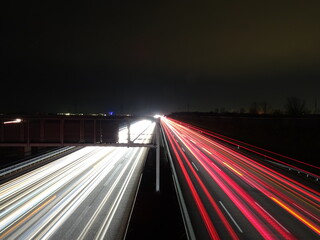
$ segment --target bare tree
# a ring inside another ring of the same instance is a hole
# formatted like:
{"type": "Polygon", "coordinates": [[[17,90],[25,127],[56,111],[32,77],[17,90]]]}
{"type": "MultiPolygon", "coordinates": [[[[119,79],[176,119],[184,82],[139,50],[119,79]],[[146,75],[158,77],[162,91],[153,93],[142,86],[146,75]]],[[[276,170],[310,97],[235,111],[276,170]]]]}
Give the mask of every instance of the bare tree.
{"type": "Polygon", "coordinates": [[[249,113],[257,115],[255,114],[258,114],[259,110],[258,109],[258,104],[255,102],[253,102],[250,107],[249,109],[249,113]]]}
{"type": "Polygon", "coordinates": [[[261,114],[269,114],[271,111],[271,106],[266,102],[262,102],[260,106],[260,110],[261,114]]]}
{"type": "Polygon", "coordinates": [[[271,106],[266,102],[256,103],[258,102],[253,102],[250,107],[249,110],[249,111],[251,114],[255,114],[258,115],[256,114],[262,115],[267,114],[271,112],[271,106]]]}
{"type": "Polygon", "coordinates": [[[287,114],[297,116],[305,114],[309,111],[308,110],[306,106],[305,100],[301,99],[297,97],[289,97],[291,98],[287,98],[287,101],[285,105],[285,110],[287,114]]]}

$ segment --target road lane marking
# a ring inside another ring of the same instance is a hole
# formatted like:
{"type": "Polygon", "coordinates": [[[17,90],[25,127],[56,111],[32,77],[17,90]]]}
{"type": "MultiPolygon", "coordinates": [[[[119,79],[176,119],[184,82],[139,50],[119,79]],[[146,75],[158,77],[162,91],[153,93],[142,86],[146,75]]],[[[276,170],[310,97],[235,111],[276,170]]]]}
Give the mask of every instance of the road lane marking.
{"type": "Polygon", "coordinates": [[[287,211],[306,225],[318,234],[320,234],[320,229],[315,225],[311,222],[310,222],[298,213],[296,212],[288,206],[287,206],[279,200],[273,197],[269,197],[287,211]]]}
{"type": "MultiPolygon", "coordinates": [[[[116,187],[125,173],[127,169],[131,164],[131,162],[140,157],[141,157],[142,153],[137,149],[133,149],[130,151],[131,150],[126,150],[125,155],[129,155],[127,154],[133,152],[133,153],[127,161],[121,171],[113,182],[108,191],[104,197],[100,202],[98,206],[95,210],[95,211],[80,234],[77,239],[85,239],[91,227],[94,223],[94,222],[97,218],[101,210],[105,205],[116,188],[116,187]]],[[[106,219],[107,222],[110,219],[106,219]]]]}
{"type": "Polygon", "coordinates": [[[233,222],[241,233],[243,233],[243,231],[237,223],[229,212],[220,200],[219,202],[220,204],[224,209],[233,222]]]}
{"type": "Polygon", "coordinates": [[[278,222],[275,218],[270,215],[272,214],[270,214],[261,206],[256,202],[254,203],[260,208],[271,218],[281,226],[286,232],[290,233],[283,225],[278,222]]]}
{"type": "MultiPolygon", "coordinates": [[[[128,174],[125,178],[120,189],[117,194],[116,198],[113,202],[111,208],[110,206],[110,210],[106,216],[104,221],[100,227],[99,231],[96,234],[94,239],[104,239],[106,235],[110,225],[113,220],[113,218],[120,204],[132,177],[133,174],[139,163],[140,162],[141,162],[142,156],[143,155],[145,151],[144,149],[140,149],[137,153],[137,155],[133,160],[139,159],[140,161],[135,161],[134,162],[131,167],[128,174]]],[[[129,169],[129,164],[128,167],[129,169]]]]}
{"type": "Polygon", "coordinates": [[[194,167],[197,171],[199,171],[195,164],[193,163],[195,162],[191,162],[194,167]]]}

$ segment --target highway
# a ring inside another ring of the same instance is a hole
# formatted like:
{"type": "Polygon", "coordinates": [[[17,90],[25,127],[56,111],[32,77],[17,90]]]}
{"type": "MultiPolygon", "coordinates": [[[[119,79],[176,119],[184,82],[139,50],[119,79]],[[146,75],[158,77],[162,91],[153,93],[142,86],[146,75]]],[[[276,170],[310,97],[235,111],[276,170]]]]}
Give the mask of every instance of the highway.
{"type": "MultiPolygon", "coordinates": [[[[92,147],[83,148],[66,156],[0,185],[0,239],[123,239],[126,229],[148,151],[147,147],[92,147]]],[[[135,123],[130,126],[131,140],[135,143],[150,143],[154,131],[155,123],[146,120],[135,123]]],[[[126,142],[128,128],[123,128],[119,133],[119,141],[126,142]]]]}
{"type": "Polygon", "coordinates": [[[194,233],[195,239],[309,239],[320,239],[320,200],[319,185],[305,182],[301,179],[291,177],[284,171],[269,164],[261,159],[251,157],[210,138],[191,128],[172,119],[161,117],[161,123],[172,157],[173,164],[176,172],[194,233]]]}

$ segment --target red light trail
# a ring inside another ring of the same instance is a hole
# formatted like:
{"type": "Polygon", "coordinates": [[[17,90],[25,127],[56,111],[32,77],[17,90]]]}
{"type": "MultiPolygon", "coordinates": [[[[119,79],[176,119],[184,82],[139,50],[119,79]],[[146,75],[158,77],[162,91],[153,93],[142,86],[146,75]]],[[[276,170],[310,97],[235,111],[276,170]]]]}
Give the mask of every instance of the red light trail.
{"type": "MultiPolygon", "coordinates": [[[[264,163],[260,160],[246,156],[207,136],[212,134],[202,130],[199,134],[199,128],[167,118],[161,118],[162,127],[170,146],[170,151],[174,154],[176,168],[180,169],[179,180],[183,186],[184,194],[191,195],[193,200],[189,204],[192,211],[195,204],[201,220],[208,234],[208,239],[302,239],[318,239],[320,232],[320,194],[313,186],[309,186],[289,176],[283,171],[277,169],[269,164],[264,163]]],[[[200,220],[194,220],[193,225],[201,226],[200,220]]]]}
{"type": "MultiPolygon", "coordinates": [[[[267,153],[292,161],[299,163],[303,165],[313,167],[311,168],[319,169],[320,171],[320,167],[307,163],[301,161],[281,154],[273,152],[269,150],[250,144],[219,134],[199,127],[195,126],[179,121],[172,119],[170,120],[173,121],[187,127],[195,130],[212,137],[216,138],[233,145],[238,146],[256,154],[266,157],[277,162],[282,163],[284,162],[270,156],[266,156],[265,154],[267,153]],[[258,151],[262,151],[262,153],[260,152],[258,151]]],[[[299,169],[299,168],[296,166],[286,163],[287,166],[291,166],[297,169],[299,169]]],[[[305,169],[300,169],[301,170],[306,171],[305,169]]]]}

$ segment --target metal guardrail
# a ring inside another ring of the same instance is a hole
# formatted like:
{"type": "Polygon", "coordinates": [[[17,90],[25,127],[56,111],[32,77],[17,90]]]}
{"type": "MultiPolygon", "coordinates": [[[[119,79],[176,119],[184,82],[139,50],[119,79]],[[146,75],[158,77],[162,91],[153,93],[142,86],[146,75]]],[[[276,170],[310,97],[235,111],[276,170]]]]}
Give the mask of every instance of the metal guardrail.
{"type": "Polygon", "coordinates": [[[210,130],[206,129],[176,120],[175,121],[187,127],[197,131],[202,134],[206,135],[215,139],[231,145],[237,148],[238,150],[241,149],[264,158],[268,162],[273,164],[279,166],[304,174],[306,177],[310,177],[314,178],[316,182],[319,182],[320,175],[310,171],[308,168],[313,170],[316,168],[320,170],[320,168],[311,165],[293,158],[282,155],[247,143],[216,133],[210,130]],[[279,159],[284,159],[287,161],[291,161],[297,164],[301,164],[307,169],[300,168],[299,166],[295,166],[289,163],[284,162],[279,159]]]}
{"type": "MultiPolygon", "coordinates": [[[[293,165],[284,163],[272,156],[272,154],[277,155],[276,153],[268,152],[260,152],[254,149],[251,149],[251,146],[245,146],[238,143],[234,143],[229,141],[230,140],[226,140],[219,138],[217,138],[218,140],[223,141],[227,143],[232,145],[238,149],[236,150],[242,150],[247,152],[251,154],[254,154],[260,157],[263,157],[265,161],[266,161],[272,164],[289,170],[290,171],[294,171],[297,173],[305,175],[308,178],[314,178],[314,180],[318,183],[320,183],[319,178],[320,180],[320,176],[304,169],[297,167],[293,165]]],[[[287,158],[285,156],[279,155],[285,159],[287,158]]],[[[206,134],[205,132],[201,132],[202,134],[206,134]]],[[[260,148],[258,150],[264,151],[260,148]]],[[[209,135],[213,138],[214,136],[209,135]]]]}
{"type": "Polygon", "coordinates": [[[278,154],[265,149],[248,144],[237,140],[232,140],[229,138],[221,135],[221,136],[216,135],[208,133],[200,129],[196,130],[202,134],[206,135],[231,145],[235,147],[239,150],[239,149],[244,150],[252,154],[256,154],[258,156],[262,157],[267,161],[275,165],[280,166],[289,170],[292,170],[303,174],[307,177],[311,177],[315,179],[316,182],[319,182],[320,176],[307,170],[298,167],[281,161],[275,157],[278,157],[289,160],[295,160],[295,159],[278,154]]]}
{"type": "Polygon", "coordinates": [[[269,162],[270,162],[270,163],[278,166],[289,170],[290,171],[294,171],[299,174],[304,174],[307,178],[311,177],[315,179],[314,180],[318,183],[320,183],[319,178],[319,176],[317,175],[315,175],[311,173],[302,171],[301,169],[295,168],[291,166],[287,166],[287,165],[275,162],[270,160],[265,160],[269,162]]]}
{"type": "Polygon", "coordinates": [[[74,148],[75,147],[65,147],[62,149],[55,150],[45,154],[39,156],[19,163],[8,167],[0,170],[0,177],[12,173],[12,172],[20,170],[29,166],[37,163],[44,160],[45,159],[52,157],[56,155],[74,148]]]}

